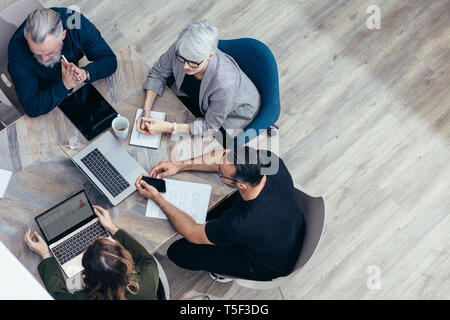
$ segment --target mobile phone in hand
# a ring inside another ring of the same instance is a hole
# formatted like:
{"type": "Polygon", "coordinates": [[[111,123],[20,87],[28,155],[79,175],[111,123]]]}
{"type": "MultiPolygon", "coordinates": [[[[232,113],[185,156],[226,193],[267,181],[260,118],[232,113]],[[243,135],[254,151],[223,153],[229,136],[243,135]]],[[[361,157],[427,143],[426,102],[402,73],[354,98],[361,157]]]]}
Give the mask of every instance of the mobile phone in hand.
{"type": "Polygon", "coordinates": [[[166,192],[166,184],[164,180],[160,179],[153,178],[145,176],[143,176],[142,179],[144,181],[148,184],[152,186],[158,190],[159,192],[164,193],[166,192]]]}

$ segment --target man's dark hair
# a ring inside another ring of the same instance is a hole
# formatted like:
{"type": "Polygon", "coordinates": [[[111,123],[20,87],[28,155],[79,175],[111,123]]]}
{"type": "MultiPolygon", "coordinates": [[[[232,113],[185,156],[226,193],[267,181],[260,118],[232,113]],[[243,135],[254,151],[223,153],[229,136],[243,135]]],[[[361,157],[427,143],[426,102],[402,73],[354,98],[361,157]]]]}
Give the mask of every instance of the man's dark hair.
{"type": "Polygon", "coordinates": [[[247,146],[243,146],[227,153],[226,157],[227,157],[228,162],[232,162],[236,169],[236,173],[234,174],[232,178],[241,182],[246,183],[253,187],[258,185],[261,181],[264,175],[261,172],[261,168],[266,166],[261,163],[259,152],[256,150],[247,146]]]}

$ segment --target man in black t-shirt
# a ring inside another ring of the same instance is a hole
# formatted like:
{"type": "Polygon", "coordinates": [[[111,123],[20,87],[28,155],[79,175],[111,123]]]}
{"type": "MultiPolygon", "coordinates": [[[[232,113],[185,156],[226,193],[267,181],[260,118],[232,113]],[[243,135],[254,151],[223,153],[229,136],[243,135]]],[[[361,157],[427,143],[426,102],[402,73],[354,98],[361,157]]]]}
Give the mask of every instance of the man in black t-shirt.
{"type": "Polygon", "coordinates": [[[174,227],[184,238],[177,241],[170,246],[168,252],[169,258],[181,267],[192,270],[204,270],[216,274],[228,275],[251,280],[270,280],[290,273],[295,264],[301,249],[305,229],[303,215],[296,198],[292,179],[283,161],[269,151],[257,151],[248,147],[233,151],[216,151],[203,157],[202,161],[195,159],[183,162],[162,162],[152,169],[149,175],[155,178],[164,178],[186,170],[217,172],[224,183],[239,190],[226,201],[229,205],[218,214],[216,209],[210,220],[203,224],[198,224],[188,215],[165,200],[156,189],[145,183],[140,177],[135,183],[140,194],[152,200],[163,210],[174,227]],[[273,166],[275,161],[279,170],[273,174],[264,174],[264,167],[273,166]],[[262,154],[266,154],[271,163],[262,160],[262,154]]]}

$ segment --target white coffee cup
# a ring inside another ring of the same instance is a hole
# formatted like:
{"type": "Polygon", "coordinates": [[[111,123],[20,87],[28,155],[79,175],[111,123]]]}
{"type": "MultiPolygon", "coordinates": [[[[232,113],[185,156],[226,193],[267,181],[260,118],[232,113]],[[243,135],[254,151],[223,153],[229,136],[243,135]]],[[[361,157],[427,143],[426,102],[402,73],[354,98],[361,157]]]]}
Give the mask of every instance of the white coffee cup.
{"type": "Polygon", "coordinates": [[[112,121],[112,127],[114,132],[118,139],[123,140],[127,138],[129,130],[129,123],[128,119],[118,114],[116,118],[112,121]]]}

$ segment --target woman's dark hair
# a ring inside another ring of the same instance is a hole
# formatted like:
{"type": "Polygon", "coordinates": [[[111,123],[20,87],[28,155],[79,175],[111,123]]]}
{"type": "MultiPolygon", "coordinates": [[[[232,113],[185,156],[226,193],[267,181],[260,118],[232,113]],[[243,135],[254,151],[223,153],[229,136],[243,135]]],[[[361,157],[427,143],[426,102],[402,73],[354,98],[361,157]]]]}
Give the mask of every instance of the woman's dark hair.
{"type": "Polygon", "coordinates": [[[258,185],[261,181],[264,175],[261,172],[261,168],[267,166],[262,164],[260,158],[259,151],[256,150],[247,146],[243,146],[227,153],[227,158],[228,162],[232,162],[236,169],[236,173],[234,174],[232,178],[241,182],[246,183],[253,187],[258,185]]]}
{"type": "Polygon", "coordinates": [[[89,291],[89,298],[95,300],[126,300],[125,296],[126,292],[136,295],[139,291],[139,286],[137,282],[130,279],[130,275],[135,274],[136,272],[131,254],[119,243],[107,238],[98,238],[89,246],[82,259],[82,264],[84,268],[83,274],[85,285],[85,289],[89,291]]]}

